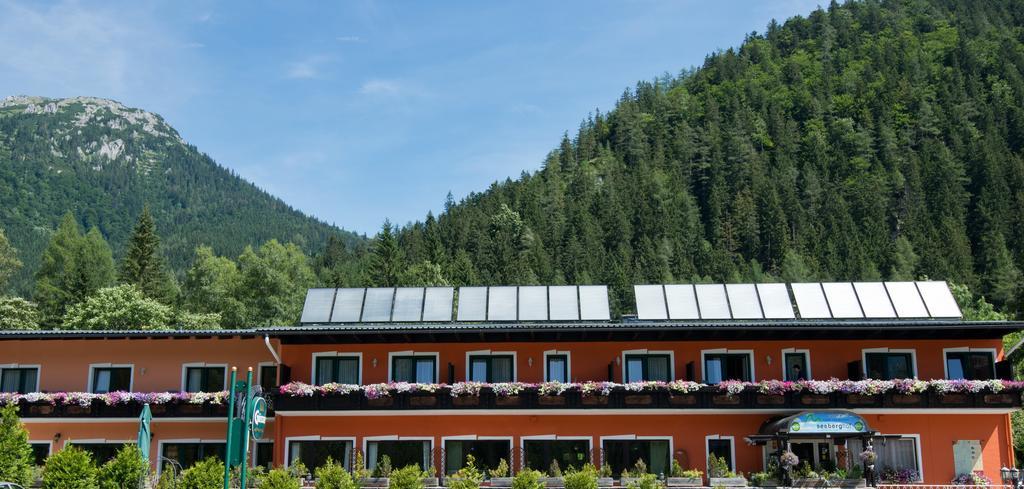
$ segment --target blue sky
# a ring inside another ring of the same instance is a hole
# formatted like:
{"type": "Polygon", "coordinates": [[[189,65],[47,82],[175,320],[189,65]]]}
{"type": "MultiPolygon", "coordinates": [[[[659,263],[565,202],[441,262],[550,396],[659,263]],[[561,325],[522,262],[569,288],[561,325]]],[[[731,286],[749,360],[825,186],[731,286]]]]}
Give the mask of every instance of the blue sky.
{"type": "Polygon", "coordinates": [[[304,1],[53,2],[0,0],[0,96],[24,94],[58,97],[85,95],[105,97],[161,114],[190,142],[225,166],[301,210],[347,229],[373,234],[386,217],[399,224],[422,219],[428,210],[439,211],[449,190],[458,199],[502,179],[537,169],[565,131],[572,133],[593,109],[609,110],[624,89],[639,81],[701,64],[708,53],[740,44],[746,33],[763,30],[769,20],[807,14],[817,6],[817,1],[628,1],[448,2],[304,1]]]}

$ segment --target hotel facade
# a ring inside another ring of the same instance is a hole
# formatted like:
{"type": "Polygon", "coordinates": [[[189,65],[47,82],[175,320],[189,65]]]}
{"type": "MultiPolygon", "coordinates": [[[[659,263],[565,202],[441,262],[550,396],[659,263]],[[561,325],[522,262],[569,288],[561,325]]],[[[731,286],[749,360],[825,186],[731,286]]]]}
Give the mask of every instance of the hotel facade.
{"type": "Polygon", "coordinates": [[[0,402],[17,402],[38,459],[69,445],[81,446],[103,460],[126,442],[134,444],[141,407],[148,402],[153,412],[151,451],[155,468],[186,467],[203,458],[223,455],[229,369],[249,369],[271,407],[264,437],[251,443],[253,463],[280,465],[300,461],[312,469],[331,456],[350,467],[360,452],[371,470],[386,454],[396,468],[413,463],[445,475],[459,469],[470,453],[484,466],[493,467],[503,458],[515,469],[608,464],[616,474],[642,459],[653,473],[668,475],[674,459],[684,468],[706,469],[710,454],[722,457],[733,470],[743,473],[765,471],[786,448],[818,470],[863,467],[859,454],[870,448],[877,456],[874,473],[907,482],[946,485],[959,474],[980,471],[997,481],[1001,467],[1014,465],[1010,413],[1021,407],[1021,391],[1004,359],[1003,336],[1024,327],[1022,323],[964,321],[945,282],[860,283],[636,285],[636,314],[612,321],[604,286],[310,289],[299,326],[241,330],[176,331],[0,331],[0,402]]]}

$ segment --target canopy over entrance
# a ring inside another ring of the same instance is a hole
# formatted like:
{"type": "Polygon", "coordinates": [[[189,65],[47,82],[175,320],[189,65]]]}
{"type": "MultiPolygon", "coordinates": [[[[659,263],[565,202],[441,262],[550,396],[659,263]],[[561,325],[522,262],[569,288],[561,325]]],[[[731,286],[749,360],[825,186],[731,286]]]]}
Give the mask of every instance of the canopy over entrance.
{"type": "Polygon", "coordinates": [[[806,411],[785,417],[767,420],[760,428],[758,434],[749,438],[757,439],[808,437],[837,438],[870,436],[875,434],[862,417],[850,411],[831,410],[827,411],[806,411]]]}

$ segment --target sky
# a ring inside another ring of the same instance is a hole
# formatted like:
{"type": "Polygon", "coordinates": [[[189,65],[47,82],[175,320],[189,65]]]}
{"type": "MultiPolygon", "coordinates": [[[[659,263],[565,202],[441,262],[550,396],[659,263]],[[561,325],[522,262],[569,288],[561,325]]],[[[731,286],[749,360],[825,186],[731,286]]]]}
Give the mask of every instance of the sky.
{"type": "Polygon", "coordinates": [[[625,89],[639,81],[701,65],[707,54],[739,45],[749,32],[763,32],[769,20],[809,14],[820,2],[800,0],[758,1],[429,1],[231,1],[105,2],[0,0],[0,97],[20,94],[65,97],[83,95],[109,98],[162,115],[189,142],[221,164],[302,211],[349,230],[373,235],[386,218],[400,225],[423,219],[428,211],[439,212],[449,191],[458,200],[493,183],[538,169],[566,131],[572,134],[593,110],[609,111],[625,89]]]}

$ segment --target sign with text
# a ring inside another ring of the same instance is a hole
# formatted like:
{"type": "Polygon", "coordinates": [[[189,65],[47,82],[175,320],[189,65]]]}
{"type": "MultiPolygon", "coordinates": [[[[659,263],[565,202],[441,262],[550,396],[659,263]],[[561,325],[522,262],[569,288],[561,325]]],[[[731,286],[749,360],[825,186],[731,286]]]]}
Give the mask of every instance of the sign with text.
{"type": "Polygon", "coordinates": [[[789,429],[790,433],[808,433],[815,434],[822,433],[826,434],[863,433],[867,432],[867,425],[862,418],[852,413],[844,412],[808,412],[795,416],[790,423],[789,429]]]}

